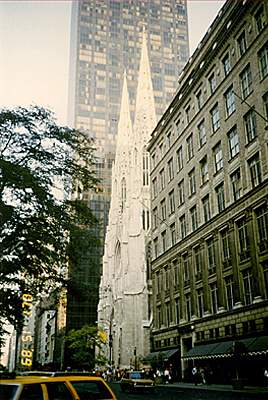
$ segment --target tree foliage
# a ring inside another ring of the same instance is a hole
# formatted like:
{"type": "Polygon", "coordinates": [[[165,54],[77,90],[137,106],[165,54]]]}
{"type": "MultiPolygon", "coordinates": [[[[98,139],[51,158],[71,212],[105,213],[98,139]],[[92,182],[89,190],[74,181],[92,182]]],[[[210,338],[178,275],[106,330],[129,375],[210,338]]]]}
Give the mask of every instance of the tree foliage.
{"type": "Polygon", "coordinates": [[[93,368],[95,364],[100,365],[105,365],[107,361],[105,357],[101,355],[101,351],[97,352],[96,351],[97,348],[101,349],[104,344],[101,340],[97,327],[88,325],[84,325],[81,329],[77,330],[70,330],[66,338],[66,342],[69,349],[71,350],[73,366],[81,370],[84,369],[89,370],[93,368]]]}
{"type": "Polygon", "coordinates": [[[99,243],[93,232],[98,224],[87,203],[80,199],[82,191],[89,189],[96,189],[99,181],[94,174],[94,142],[86,134],[74,129],[58,126],[51,110],[33,106],[27,109],[20,107],[13,110],[4,109],[0,111],[0,280],[1,312],[0,330],[4,323],[13,324],[19,331],[23,325],[22,302],[21,297],[24,292],[34,295],[55,290],[65,287],[75,291],[70,275],[66,274],[66,267],[71,265],[73,271],[78,268],[84,254],[99,243]]]}

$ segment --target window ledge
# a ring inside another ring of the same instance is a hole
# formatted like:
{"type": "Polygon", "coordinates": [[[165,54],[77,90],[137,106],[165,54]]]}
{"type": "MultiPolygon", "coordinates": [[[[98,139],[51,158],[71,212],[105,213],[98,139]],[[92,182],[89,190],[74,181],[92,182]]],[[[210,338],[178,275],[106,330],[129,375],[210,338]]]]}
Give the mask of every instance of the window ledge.
{"type": "Polygon", "coordinates": [[[205,182],[200,185],[200,189],[201,188],[208,184],[209,180],[208,178],[205,182]]]}
{"type": "Polygon", "coordinates": [[[223,167],[222,167],[217,171],[215,172],[213,176],[215,177],[216,175],[223,171],[223,167]]]}
{"type": "Polygon", "coordinates": [[[225,122],[229,119],[230,119],[232,115],[237,111],[235,110],[237,109],[233,110],[230,114],[226,116],[225,121],[225,122]]]}

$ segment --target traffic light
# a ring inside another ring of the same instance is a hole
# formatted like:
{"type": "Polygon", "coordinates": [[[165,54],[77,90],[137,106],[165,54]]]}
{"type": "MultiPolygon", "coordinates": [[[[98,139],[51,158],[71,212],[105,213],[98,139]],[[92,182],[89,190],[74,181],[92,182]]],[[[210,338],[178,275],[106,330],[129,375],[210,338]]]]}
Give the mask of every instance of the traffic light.
{"type": "Polygon", "coordinates": [[[134,354],[136,357],[136,348],[134,348],[134,354]]]}

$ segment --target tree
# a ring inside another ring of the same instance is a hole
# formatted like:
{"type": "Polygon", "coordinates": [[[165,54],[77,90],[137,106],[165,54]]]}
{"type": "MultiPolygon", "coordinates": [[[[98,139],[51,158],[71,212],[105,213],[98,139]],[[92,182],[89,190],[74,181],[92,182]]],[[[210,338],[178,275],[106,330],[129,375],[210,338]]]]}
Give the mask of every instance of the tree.
{"type": "MultiPolygon", "coordinates": [[[[28,109],[20,107],[13,110],[4,109],[0,111],[0,283],[1,309],[0,332],[3,332],[4,323],[12,324],[19,332],[23,326],[24,318],[22,311],[22,297],[25,292],[37,297],[39,293],[58,292],[64,287],[75,294],[77,290],[71,274],[67,274],[67,267],[71,266],[72,272],[79,268],[83,255],[99,243],[93,231],[99,223],[86,203],[80,198],[83,191],[89,189],[96,190],[99,180],[94,173],[94,142],[86,134],[74,129],[58,126],[51,110],[31,105],[28,109]]],[[[79,296],[90,292],[90,288],[80,283],[79,296]]]]}
{"type": "Polygon", "coordinates": [[[105,357],[101,355],[101,350],[99,354],[95,354],[96,348],[102,349],[103,343],[99,334],[98,328],[94,326],[85,325],[79,330],[70,330],[66,338],[66,342],[68,347],[71,351],[71,357],[74,367],[80,369],[80,370],[84,369],[88,370],[93,368],[95,364],[100,365],[105,365],[107,361],[105,357]]]}

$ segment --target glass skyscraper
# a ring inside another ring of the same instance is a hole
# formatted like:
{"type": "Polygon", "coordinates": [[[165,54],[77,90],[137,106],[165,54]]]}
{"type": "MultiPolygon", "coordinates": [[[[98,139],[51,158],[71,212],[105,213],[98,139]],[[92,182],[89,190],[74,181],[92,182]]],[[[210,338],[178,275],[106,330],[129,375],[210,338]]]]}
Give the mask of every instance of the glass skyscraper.
{"type": "MultiPolygon", "coordinates": [[[[99,194],[89,192],[83,194],[83,199],[89,202],[89,206],[102,224],[100,236],[103,241],[108,218],[111,189],[111,169],[115,154],[120,105],[124,70],[128,79],[128,86],[131,116],[134,121],[135,103],[143,28],[147,34],[147,44],[150,63],[157,118],[163,114],[177,86],[178,77],[189,56],[187,13],[187,6],[185,1],[176,1],[73,1],[71,35],[69,103],[68,110],[69,126],[83,130],[96,139],[97,157],[96,172],[102,180],[99,194]]],[[[94,258],[90,260],[85,259],[80,278],[92,284],[94,294],[91,302],[79,304],[69,301],[67,308],[67,330],[74,328],[78,330],[84,323],[93,323],[97,320],[98,282],[100,276],[102,249],[99,249],[94,258]]]]}

